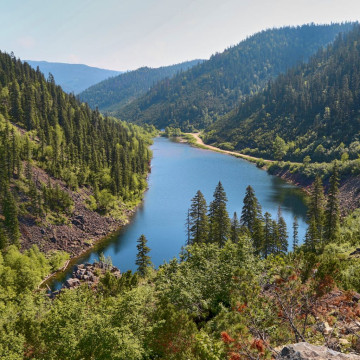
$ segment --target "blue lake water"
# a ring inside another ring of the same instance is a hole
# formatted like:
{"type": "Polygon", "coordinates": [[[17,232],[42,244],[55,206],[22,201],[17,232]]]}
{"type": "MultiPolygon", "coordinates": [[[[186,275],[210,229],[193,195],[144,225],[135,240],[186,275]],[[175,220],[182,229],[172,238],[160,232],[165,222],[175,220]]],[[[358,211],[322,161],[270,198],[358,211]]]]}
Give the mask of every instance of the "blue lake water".
{"type": "MultiPolygon", "coordinates": [[[[153,263],[156,267],[178,255],[186,241],[185,221],[191,198],[195,195],[196,191],[200,189],[204,195],[208,203],[212,200],[214,190],[218,182],[222,182],[228,198],[228,211],[231,218],[235,210],[240,217],[246,187],[251,184],[262,207],[263,213],[267,211],[276,219],[279,205],[288,227],[290,248],[292,244],[292,227],[294,216],[298,217],[300,243],[304,237],[306,229],[305,217],[306,213],[305,196],[301,190],[266,172],[246,161],[232,156],[192,147],[186,144],[178,143],[162,137],[157,137],[152,145],[153,157],[148,183],[149,189],[145,194],[143,203],[137,211],[131,222],[115,235],[99,244],[94,250],[87,255],[78,259],[77,263],[94,262],[102,251],[106,257],[110,256],[114,265],[120,268],[122,272],[129,270],[136,270],[135,260],[137,251],[136,242],[140,235],[144,234],[148,240],[148,245],[151,249],[150,255],[153,263]]],[[[51,285],[58,289],[62,281],[72,273],[72,268],[51,285]]]]}

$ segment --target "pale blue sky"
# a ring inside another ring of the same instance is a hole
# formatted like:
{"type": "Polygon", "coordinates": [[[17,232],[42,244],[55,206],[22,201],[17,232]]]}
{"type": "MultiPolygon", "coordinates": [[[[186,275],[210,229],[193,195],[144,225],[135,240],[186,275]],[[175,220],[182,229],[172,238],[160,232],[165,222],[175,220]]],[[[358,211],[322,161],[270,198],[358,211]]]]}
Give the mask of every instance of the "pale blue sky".
{"type": "Polygon", "coordinates": [[[172,64],[197,58],[207,58],[215,52],[220,52],[229,46],[234,45],[253,33],[271,27],[279,27],[285,25],[298,25],[311,22],[322,23],[356,20],[360,19],[360,0],[354,0],[60,0],[0,0],[0,50],[8,52],[13,51],[17,57],[24,59],[79,63],[116,70],[125,70],[134,69],[145,65],[155,67],[172,64]]]}

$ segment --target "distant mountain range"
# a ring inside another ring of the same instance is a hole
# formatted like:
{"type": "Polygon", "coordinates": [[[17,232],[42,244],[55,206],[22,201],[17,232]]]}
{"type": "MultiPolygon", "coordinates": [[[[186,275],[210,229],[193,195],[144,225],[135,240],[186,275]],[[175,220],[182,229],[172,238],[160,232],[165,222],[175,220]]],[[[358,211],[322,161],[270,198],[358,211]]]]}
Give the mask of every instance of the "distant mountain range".
{"type": "Polygon", "coordinates": [[[165,79],[169,79],[181,72],[185,71],[204,61],[198,59],[181,63],[174,65],[156,68],[143,67],[136,70],[124,73],[115,77],[110,78],[92,86],[81,93],[80,96],[81,100],[88,103],[93,108],[97,108],[101,111],[112,114],[116,114],[121,108],[144,94],[159,81],[165,79]]]}
{"type": "Polygon", "coordinates": [[[248,38],[236,45],[212,56],[209,60],[202,63],[169,79],[161,80],[145,94],[122,108],[114,114],[122,119],[139,124],[144,123],[154,124],[157,128],[163,128],[169,125],[181,128],[186,131],[206,128],[219,118],[232,110],[248,97],[253,95],[262,90],[269,80],[273,79],[293,66],[306,61],[321,48],[332,42],[339,32],[347,32],[353,27],[353,23],[321,25],[310,24],[296,27],[287,27],[262,31],[248,38]]]}
{"type": "Polygon", "coordinates": [[[80,64],[74,64],[40,61],[25,60],[29,65],[35,69],[38,67],[47,79],[49,73],[51,73],[54,77],[56,84],[60,85],[65,92],[70,93],[78,94],[82,91],[93,85],[111,77],[116,76],[122,73],[121,71],[116,71],[98,68],[80,64]]]}

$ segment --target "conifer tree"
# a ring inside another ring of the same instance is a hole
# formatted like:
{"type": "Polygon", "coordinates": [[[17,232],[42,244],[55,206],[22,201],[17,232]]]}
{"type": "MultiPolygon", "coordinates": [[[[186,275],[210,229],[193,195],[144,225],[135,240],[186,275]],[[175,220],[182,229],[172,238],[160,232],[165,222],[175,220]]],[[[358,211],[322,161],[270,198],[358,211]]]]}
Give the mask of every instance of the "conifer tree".
{"type": "Polygon", "coordinates": [[[262,256],[267,259],[268,255],[270,255],[272,249],[273,243],[273,227],[272,229],[273,223],[271,218],[271,214],[267,212],[265,212],[264,217],[264,235],[262,247],[262,256]]]}
{"type": "Polygon", "coordinates": [[[216,187],[213,195],[214,199],[210,204],[209,209],[209,242],[217,243],[221,246],[223,246],[230,235],[230,221],[226,207],[227,198],[223,187],[220,181],[216,187]]]}
{"type": "Polygon", "coordinates": [[[189,219],[189,239],[191,244],[196,243],[202,243],[207,241],[208,235],[208,227],[207,206],[206,201],[201,191],[199,189],[194,197],[191,201],[191,206],[188,213],[189,219]]]}
{"type": "Polygon", "coordinates": [[[298,229],[299,227],[298,220],[297,216],[294,217],[293,226],[293,252],[295,252],[298,247],[299,243],[298,236],[298,229]]]}
{"type": "Polygon", "coordinates": [[[5,232],[2,222],[0,220],[0,250],[5,249],[8,245],[8,240],[6,235],[5,232]]]}
{"type": "Polygon", "coordinates": [[[280,213],[277,224],[278,234],[278,252],[281,253],[286,253],[288,250],[288,239],[287,226],[285,221],[282,215],[280,213]]]}
{"type": "Polygon", "coordinates": [[[150,252],[150,248],[147,245],[147,241],[146,237],[142,234],[137,241],[138,245],[137,246],[137,250],[138,250],[136,258],[136,262],[135,262],[138,267],[137,269],[138,273],[142,276],[145,276],[148,267],[152,265],[150,256],[146,255],[150,252]]]}
{"type": "Polygon", "coordinates": [[[315,180],[312,186],[309,208],[307,213],[308,221],[309,226],[307,235],[307,244],[311,249],[315,249],[317,246],[321,246],[323,239],[324,233],[325,211],[324,192],[322,182],[320,177],[316,176],[315,180]],[[310,222],[312,222],[311,228],[310,226],[310,222]]]}
{"type": "Polygon", "coordinates": [[[254,231],[254,224],[256,219],[261,219],[262,215],[261,207],[255,195],[253,188],[249,185],[246,189],[246,193],[243,201],[244,205],[243,205],[241,217],[240,221],[242,226],[246,227],[251,233],[254,231]]]}
{"type": "Polygon", "coordinates": [[[340,226],[340,208],[338,194],[339,196],[339,175],[337,163],[335,162],[333,169],[333,172],[330,178],[330,184],[328,194],[327,206],[325,215],[326,219],[325,226],[325,236],[326,242],[330,242],[334,241],[338,238],[339,234],[340,226]]]}
{"type": "Polygon", "coordinates": [[[263,221],[258,218],[256,218],[254,222],[252,235],[251,236],[253,244],[253,247],[256,255],[260,255],[262,253],[264,242],[264,229],[265,227],[263,221]]]}
{"type": "Polygon", "coordinates": [[[9,189],[5,189],[5,194],[3,200],[3,206],[2,204],[4,219],[4,224],[10,243],[19,246],[20,232],[19,228],[18,213],[16,203],[14,197],[12,193],[9,189]]]}
{"type": "Polygon", "coordinates": [[[237,214],[235,211],[232,219],[231,222],[231,239],[234,243],[238,242],[240,233],[240,224],[238,219],[237,214]]]}

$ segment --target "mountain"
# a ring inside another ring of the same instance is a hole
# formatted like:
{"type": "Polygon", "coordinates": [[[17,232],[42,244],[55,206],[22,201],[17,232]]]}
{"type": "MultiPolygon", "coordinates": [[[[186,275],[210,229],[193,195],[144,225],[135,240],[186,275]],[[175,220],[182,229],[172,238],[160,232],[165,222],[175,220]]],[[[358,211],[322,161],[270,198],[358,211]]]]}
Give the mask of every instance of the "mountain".
{"type": "Polygon", "coordinates": [[[99,110],[111,113],[115,113],[120,109],[148,91],[157,82],[166,78],[171,78],[180,72],[187,70],[203,61],[204,60],[193,60],[174,65],[157,68],[153,68],[143,67],[136,70],[124,73],[115,77],[110,78],[92,86],[81,93],[80,94],[80,99],[87,102],[94,110],[97,106],[99,110]]]}
{"type": "Polygon", "coordinates": [[[152,153],[148,148],[150,137],[142,128],[103,116],[97,111],[93,111],[84,103],[79,102],[73,94],[66,94],[51,76],[46,80],[43,74],[13,56],[0,52],[0,249],[8,244],[18,244],[21,237],[23,247],[35,242],[43,249],[62,249],[77,254],[84,249],[87,240],[102,237],[112,229],[123,224],[127,213],[127,205],[132,206],[140,200],[146,187],[146,177],[152,153]]]}
{"type": "Polygon", "coordinates": [[[74,64],[51,62],[41,61],[25,60],[29,65],[35,69],[38,67],[47,79],[49,72],[53,75],[57,84],[61,86],[65,92],[70,93],[72,92],[77,94],[95,84],[111,77],[118,75],[123,72],[98,68],[80,64],[74,64]]]}
{"type": "Polygon", "coordinates": [[[235,111],[216,122],[209,130],[207,134],[207,142],[224,143],[242,151],[255,154],[272,156],[277,147],[283,147],[283,158],[301,161],[308,155],[315,161],[326,161],[342,157],[357,158],[360,153],[360,27],[356,25],[352,31],[346,34],[340,34],[333,44],[329,45],[326,49],[322,49],[305,64],[295,67],[268,84],[265,90],[254,96],[244,103],[235,111]]]}
{"type": "Polygon", "coordinates": [[[321,47],[333,41],[339,32],[345,32],[351,29],[354,24],[348,23],[342,24],[320,25],[313,24],[296,27],[287,27],[263,31],[248,38],[237,45],[214,55],[208,60],[176,76],[172,79],[166,79],[158,83],[147,93],[116,113],[120,118],[136,123],[150,123],[159,128],[163,128],[169,125],[189,131],[209,126],[216,119],[230,111],[242,101],[246,96],[254,94],[263,88],[269,80],[284,72],[291,67],[308,59],[312,55],[321,47]]]}

